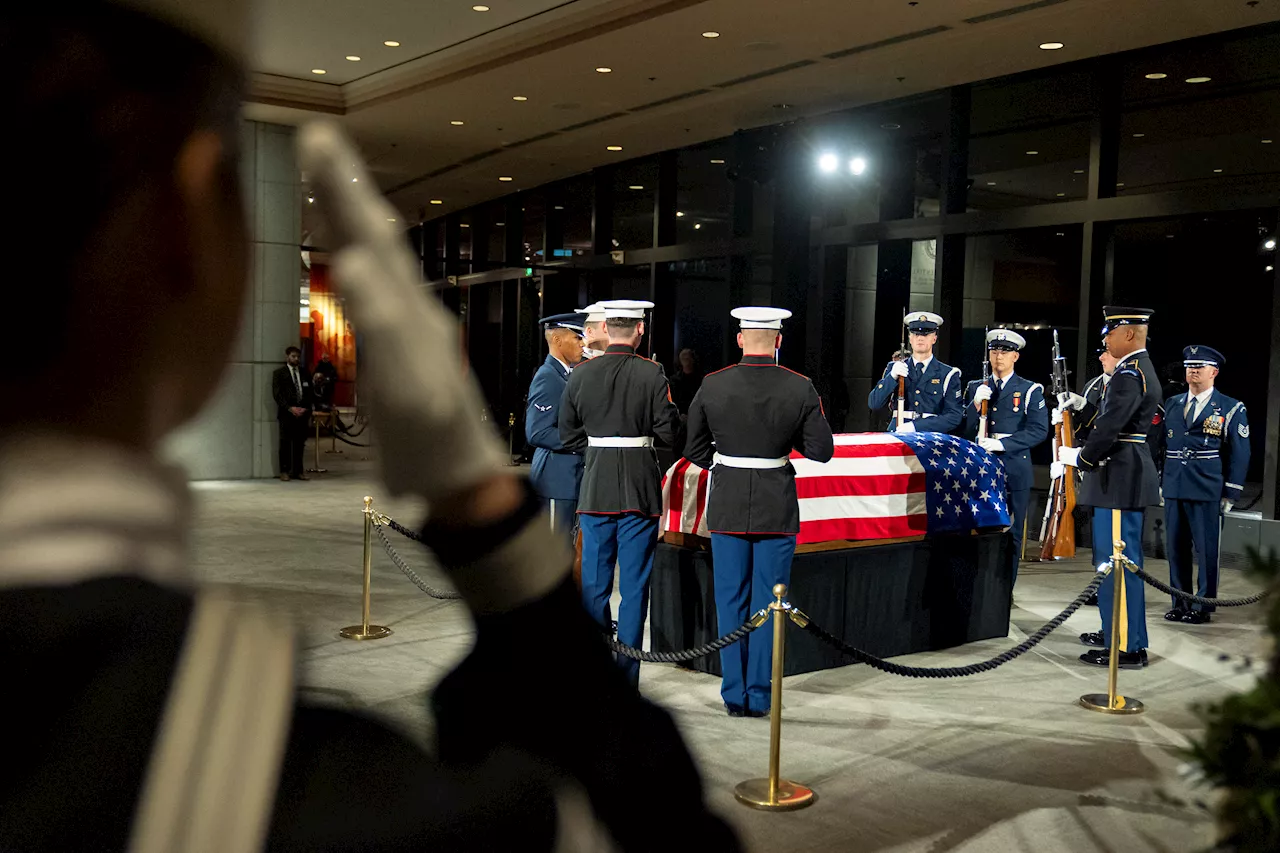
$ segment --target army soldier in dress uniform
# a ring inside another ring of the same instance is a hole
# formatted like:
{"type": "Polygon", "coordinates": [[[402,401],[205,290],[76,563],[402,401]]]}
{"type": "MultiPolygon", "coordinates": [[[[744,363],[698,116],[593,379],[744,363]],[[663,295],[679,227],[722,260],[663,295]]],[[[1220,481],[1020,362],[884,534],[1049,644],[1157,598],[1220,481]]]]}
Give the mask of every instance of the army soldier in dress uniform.
{"type": "Polygon", "coordinates": [[[997,455],[1005,464],[1007,497],[1013,540],[1013,576],[1016,580],[1033,477],[1029,449],[1043,442],[1049,434],[1049,413],[1045,403],[1043,386],[1015,374],[1014,367],[1026,342],[1021,335],[1008,329],[998,328],[987,332],[986,343],[992,374],[989,381],[976,380],[968,384],[965,394],[966,435],[977,439],[982,402],[988,402],[988,436],[979,440],[981,448],[997,455]]]}
{"type": "MultiPolygon", "coordinates": [[[[794,470],[788,458],[792,448],[820,463],[831,460],[834,441],[815,388],[808,378],[776,364],[782,321],[792,315],[789,310],[764,307],[742,307],[730,312],[742,326],[737,340],[744,353],[740,363],[708,375],[690,405],[685,455],[695,464],[712,470],[706,512],[712,544],[717,617],[720,633],[731,631],[772,600],[774,584],[790,584],[790,569],[800,524],[794,470]]],[[[771,635],[757,630],[748,639],[721,650],[722,696],[729,716],[765,717],[770,709],[771,635]]]]}
{"type": "MultiPolygon", "coordinates": [[[[646,301],[616,300],[598,303],[605,313],[610,344],[603,354],[579,366],[570,376],[560,408],[559,429],[565,449],[585,453],[585,465],[577,512],[582,533],[582,597],[590,616],[607,626],[615,563],[619,569],[621,601],[618,612],[618,641],[635,648],[641,646],[661,505],[661,474],[654,449],[655,437],[670,446],[675,437],[679,412],[671,401],[667,380],[660,366],[635,352],[645,331],[644,312],[654,304],[646,301]]],[[[639,662],[620,656],[618,662],[633,685],[638,684],[639,662]]]]}
{"type": "Polygon", "coordinates": [[[547,317],[539,321],[543,329],[549,352],[544,362],[535,373],[528,394],[525,421],[526,440],[535,448],[529,482],[547,509],[552,529],[561,532],[572,541],[576,523],[576,508],[583,467],[583,455],[565,450],[559,435],[559,406],[572,368],[582,361],[583,314],[573,312],[547,317]]]}
{"type": "Polygon", "coordinates": [[[583,359],[590,359],[603,354],[609,343],[609,339],[604,312],[599,303],[594,303],[576,312],[584,317],[583,328],[584,338],[583,359]]]}
{"type": "Polygon", "coordinates": [[[932,355],[937,339],[937,330],[944,322],[941,316],[928,312],[913,312],[903,318],[909,332],[910,357],[905,360],[893,360],[886,367],[883,377],[868,394],[868,406],[873,411],[895,408],[899,377],[905,378],[904,424],[898,424],[895,409],[889,424],[888,431],[903,432],[924,431],[946,433],[954,432],[963,420],[961,369],[944,364],[932,355]]]}
{"type": "MultiPolygon", "coordinates": [[[[1147,331],[1153,309],[1105,306],[1106,347],[1118,363],[1106,390],[1102,405],[1086,444],[1077,448],[1060,448],[1051,475],[1063,476],[1063,466],[1078,468],[1086,474],[1078,499],[1081,504],[1093,507],[1092,534],[1095,555],[1107,554],[1116,535],[1125,542],[1125,555],[1137,565],[1143,565],[1142,536],[1145,508],[1160,505],[1159,482],[1147,439],[1149,430],[1160,408],[1160,384],[1146,347],[1147,331]],[[1121,531],[1112,531],[1111,510],[1121,509],[1121,531]]],[[[1107,667],[1110,651],[1104,647],[1110,632],[1113,605],[1120,608],[1120,648],[1118,665],[1133,670],[1147,666],[1147,635],[1143,582],[1129,571],[1124,572],[1123,601],[1114,603],[1114,584],[1103,583],[1098,594],[1103,630],[1080,635],[1082,644],[1098,647],[1079,656],[1083,663],[1107,667]]]]}
{"type": "MultiPolygon", "coordinates": [[[[1196,594],[1210,599],[1218,596],[1220,520],[1240,497],[1250,458],[1250,429],[1245,405],[1217,391],[1214,382],[1226,359],[1216,350],[1203,345],[1186,347],[1183,352],[1188,391],[1170,398],[1165,405],[1164,437],[1166,444],[1163,485],[1170,582],[1175,589],[1189,591],[1192,586],[1192,549],[1194,545],[1200,567],[1196,594]]],[[[1213,606],[1189,603],[1175,597],[1172,609],[1164,615],[1167,620],[1198,624],[1210,621],[1213,606]]]]}

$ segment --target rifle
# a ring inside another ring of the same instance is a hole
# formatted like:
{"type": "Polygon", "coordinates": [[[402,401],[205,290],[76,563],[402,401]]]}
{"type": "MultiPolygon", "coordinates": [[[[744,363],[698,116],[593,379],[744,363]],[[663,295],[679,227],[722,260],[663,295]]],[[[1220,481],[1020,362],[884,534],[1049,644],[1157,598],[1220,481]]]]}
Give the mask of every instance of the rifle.
{"type": "MultiPolygon", "coordinates": [[[[988,401],[983,401],[980,405],[979,409],[980,415],[977,437],[980,440],[988,437],[988,401]]],[[[984,353],[983,363],[982,380],[982,385],[988,385],[991,377],[990,358],[989,354],[984,353]]],[[[989,328],[984,326],[984,346],[989,328]]]]}
{"type": "MultiPolygon", "coordinates": [[[[906,397],[905,377],[899,377],[898,380],[896,422],[895,426],[899,428],[903,426],[906,397]]],[[[906,318],[907,310],[904,306],[903,314],[902,337],[902,341],[899,354],[907,353],[906,318]]],[[[899,357],[895,354],[895,360],[899,357]]]]}
{"type": "MultiPolygon", "coordinates": [[[[1052,482],[1044,522],[1042,526],[1040,559],[1044,561],[1073,557],[1075,553],[1075,525],[1073,513],[1076,505],[1075,481],[1074,472],[1069,470],[1060,478],[1052,482]]],[[[1069,391],[1069,371],[1060,350],[1056,328],[1054,332],[1052,386],[1054,397],[1069,391]]],[[[1058,447],[1073,447],[1073,428],[1070,410],[1064,407],[1062,411],[1062,423],[1055,428],[1053,443],[1053,458],[1057,459],[1058,447]]]]}

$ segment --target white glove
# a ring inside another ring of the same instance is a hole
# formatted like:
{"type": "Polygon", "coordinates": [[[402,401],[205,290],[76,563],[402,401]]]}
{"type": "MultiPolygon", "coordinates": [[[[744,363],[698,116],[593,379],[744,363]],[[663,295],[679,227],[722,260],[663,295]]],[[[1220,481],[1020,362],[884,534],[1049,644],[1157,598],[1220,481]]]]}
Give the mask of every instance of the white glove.
{"type": "Polygon", "coordinates": [[[912,433],[916,433],[916,428],[911,420],[903,420],[905,421],[896,428],[895,432],[901,434],[912,433]]]}
{"type": "Polygon", "coordinates": [[[1223,515],[1231,512],[1234,506],[1234,501],[1224,497],[1221,501],[1221,510],[1223,515]]]}
{"type": "Polygon", "coordinates": [[[991,452],[1004,452],[1004,446],[1001,440],[987,437],[979,439],[979,444],[982,449],[991,452]]]}
{"type": "Polygon", "coordinates": [[[1058,450],[1058,460],[1066,466],[1075,467],[1079,467],[1079,462],[1080,448],[1072,447],[1060,447],[1058,450]]]}
{"type": "Polygon", "coordinates": [[[1063,423],[1063,412],[1061,408],[1056,408],[1052,410],[1051,419],[1051,425],[1056,426],[1063,423]]]}
{"type": "Polygon", "coordinates": [[[890,370],[890,377],[895,379],[900,378],[907,378],[910,373],[908,366],[904,361],[893,361],[890,370]]]}
{"type": "Polygon", "coordinates": [[[973,404],[976,407],[980,407],[983,402],[989,401],[992,396],[992,390],[989,385],[982,383],[977,388],[974,395],[973,404]]]}
{"type": "Polygon", "coordinates": [[[433,502],[468,489],[504,471],[505,452],[491,427],[480,424],[474,414],[485,409],[477,384],[460,361],[457,321],[442,305],[422,291],[419,267],[399,229],[388,221],[397,217],[395,211],[380,194],[353,146],[335,124],[317,122],[303,127],[298,138],[301,167],[327,196],[326,212],[336,237],[333,270],[341,292],[364,339],[362,370],[372,392],[374,425],[381,445],[380,462],[383,479],[392,495],[415,494],[433,502]]]}
{"type": "Polygon", "coordinates": [[[1064,475],[1067,467],[1061,462],[1056,460],[1051,462],[1050,469],[1050,479],[1055,481],[1061,479],[1064,475]]]}
{"type": "Polygon", "coordinates": [[[1087,402],[1086,398],[1073,392],[1063,392],[1057,395],[1060,408],[1069,408],[1074,411],[1079,411],[1083,409],[1087,402]]]}

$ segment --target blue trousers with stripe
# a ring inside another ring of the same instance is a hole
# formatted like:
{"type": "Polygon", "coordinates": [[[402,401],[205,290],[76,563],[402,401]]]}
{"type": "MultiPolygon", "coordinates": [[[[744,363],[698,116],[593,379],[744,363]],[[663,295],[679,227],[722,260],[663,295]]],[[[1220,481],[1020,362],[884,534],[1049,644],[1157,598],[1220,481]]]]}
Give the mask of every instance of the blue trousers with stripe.
{"type": "Polygon", "coordinates": [[[1030,498],[1030,487],[1022,489],[1008,491],[1008,501],[1011,525],[1010,532],[1013,538],[1012,573],[1012,582],[1016,583],[1023,544],[1024,530],[1030,498]]]}
{"type": "MultiPolygon", "coordinates": [[[[626,645],[640,649],[649,600],[650,579],[657,542],[658,519],[635,514],[597,515],[582,513],[577,517],[582,531],[582,592],[584,605],[590,616],[606,627],[609,621],[609,603],[612,595],[615,563],[619,571],[620,603],[618,611],[618,641],[626,645]]],[[[640,662],[618,655],[618,663],[633,685],[638,685],[640,662]]]]}
{"type": "MultiPolygon", "coordinates": [[[[777,583],[790,584],[791,567],[796,545],[796,536],[747,536],[711,533],[718,632],[724,634],[742,625],[749,616],[774,600],[772,589],[777,583]]],[[[726,704],[759,711],[769,711],[771,703],[772,625],[768,624],[746,638],[720,651],[722,674],[721,697],[726,704]]]]}
{"type": "MultiPolygon", "coordinates": [[[[1121,651],[1134,652],[1147,648],[1148,642],[1143,581],[1127,569],[1124,573],[1123,600],[1120,604],[1120,639],[1121,651]]],[[[1141,510],[1121,510],[1120,537],[1124,542],[1124,554],[1138,566],[1143,566],[1142,537],[1145,513],[1141,510]]],[[[1109,560],[1113,550],[1112,509],[1094,507],[1092,519],[1092,537],[1095,559],[1100,563],[1109,560]]],[[[1106,645],[1110,644],[1112,611],[1115,595],[1114,577],[1108,576],[1098,591],[1098,601],[1102,624],[1102,634],[1106,645]]]]}
{"type": "MultiPolygon", "coordinates": [[[[1220,522],[1218,501],[1166,499],[1165,515],[1171,587],[1183,591],[1191,591],[1193,587],[1193,546],[1199,565],[1199,577],[1194,593],[1202,597],[1215,598],[1218,593],[1220,522]]],[[[1176,609],[1212,612],[1215,608],[1209,605],[1191,604],[1175,597],[1172,604],[1176,609]]]]}

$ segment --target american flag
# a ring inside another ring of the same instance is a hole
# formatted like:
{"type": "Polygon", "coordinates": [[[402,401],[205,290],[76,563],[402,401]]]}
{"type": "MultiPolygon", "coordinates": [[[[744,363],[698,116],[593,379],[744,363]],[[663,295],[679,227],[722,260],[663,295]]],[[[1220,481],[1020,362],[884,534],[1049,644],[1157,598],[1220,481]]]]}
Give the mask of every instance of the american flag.
{"type": "MultiPolygon", "coordinates": [[[[980,528],[1007,527],[1010,522],[1005,497],[1005,471],[1000,460],[969,441],[940,433],[893,434],[868,433],[836,435],[833,460],[819,464],[792,452],[801,521],[797,544],[842,540],[856,541],[910,537],[924,534],[961,533],[980,528]]],[[[662,530],[708,537],[705,514],[709,472],[682,458],[668,471],[663,484],[662,530]]]]}

